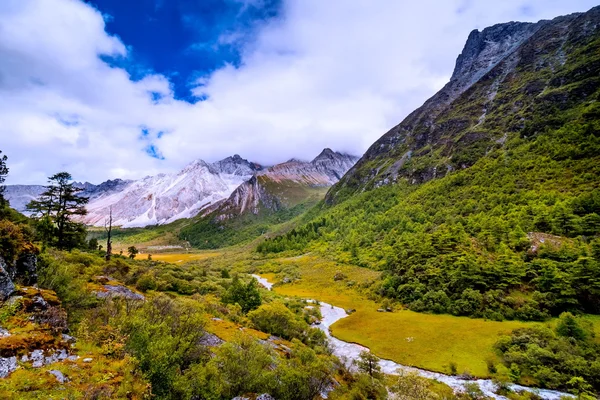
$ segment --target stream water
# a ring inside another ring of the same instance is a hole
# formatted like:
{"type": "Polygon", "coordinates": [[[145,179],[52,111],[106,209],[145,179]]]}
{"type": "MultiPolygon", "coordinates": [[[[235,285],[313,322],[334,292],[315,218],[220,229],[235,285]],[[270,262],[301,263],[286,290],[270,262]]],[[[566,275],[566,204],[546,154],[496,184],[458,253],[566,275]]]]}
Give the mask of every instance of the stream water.
{"type": "MultiPolygon", "coordinates": [[[[380,365],[383,372],[389,374],[397,374],[401,372],[410,373],[415,373],[423,377],[436,380],[445,384],[457,391],[464,391],[467,384],[472,383],[476,383],[484,393],[487,396],[497,399],[506,399],[506,397],[498,395],[494,393],[496,386],[490,379],[483,379],[469,380],[456,376],[442,374],[399,364],[393,361],[381,359],[380,365]]],[[[325,303],[319,302],[323,319],[318,327],[325,332],[333,349],[333,353],[349,365],[358,358],[361,352],[369,349],[360,345],[343,341],[332,336],[330,332],[330,326],[339,320],[348,316],[344,309],[325,303]]],[[[535,388],[512,384],[509,387],[514,391],[526,391],[534,393],[546,400],[557,400],[564,396],[574,397],[569,394],[551,390],[535,388]]],[[[252,276],[262,285],[271,291],[273,284],[266,279],[254,274],[252,276]]]]}

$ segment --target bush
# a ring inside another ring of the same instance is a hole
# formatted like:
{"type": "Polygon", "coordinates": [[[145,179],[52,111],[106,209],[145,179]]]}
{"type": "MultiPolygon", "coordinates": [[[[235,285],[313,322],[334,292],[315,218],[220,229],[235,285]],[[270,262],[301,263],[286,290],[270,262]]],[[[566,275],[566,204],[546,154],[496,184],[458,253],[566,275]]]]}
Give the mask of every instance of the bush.
{"type": "Polygon", "coordinates": [[[139,278],[137,282],[136,287],[139,291],[145,292],[149,290],[156,290],[157,288],[157,283],[155,278],[153,274],[149,273],[146,273],[139,278]]]}
{"type": "Polygon", "coordinates": [[[248,317],[257,329],[287,339],[298,338],[302,338],[302,333],[307,327],[306,323],[281,303],[272,303],[262,305],[255,310],[248,313],[248,317]]]}

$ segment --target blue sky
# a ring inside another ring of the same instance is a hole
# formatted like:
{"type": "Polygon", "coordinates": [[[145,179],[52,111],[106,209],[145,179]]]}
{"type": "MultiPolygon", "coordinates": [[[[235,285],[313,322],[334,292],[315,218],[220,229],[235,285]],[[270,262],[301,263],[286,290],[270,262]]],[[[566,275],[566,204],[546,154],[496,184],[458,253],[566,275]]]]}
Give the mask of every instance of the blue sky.
{"type": "Polygon", "coordinates": [[[91,0],[87,2],[104,14],[106,22],[106,31],[119,37],[129,48],[129,56],[125,59],[119,58],[106,60],[111,63],[124,68],[136,79],[143,77],[150,70],[168,77],[173,87],[176,98],[192,102],[198,101],[197,97],[192,95],[190,89],[198,78],[205,76],[227,64],[239,66],[240,60],[240,53],[245,43],[251,40],[255,31],[271,18],[277,17],[281,6],[280,0],[251,1],[231,0],[141,0],[134,1],[112,0],[91,0]]]}
{"type": "Polygon", "coordinates": [[[291,158],[312,159],[325,147],[358,155],[449,81],[457,57],[471,31],[506,21],[537,21],[592,8],[598,0],[422,0],[418,1],[384,0],[0,0],[0,32],[10,32],[0,36],[0,150],[9,157],[10,174],[7,183],[44,183],[48,175],[65,169],[77,180],[99,183],[107,179],[122,178],[134,179],[165,172],[176,172],[197,158],[212,162],[236,154],[268,166],[291,158]]]}

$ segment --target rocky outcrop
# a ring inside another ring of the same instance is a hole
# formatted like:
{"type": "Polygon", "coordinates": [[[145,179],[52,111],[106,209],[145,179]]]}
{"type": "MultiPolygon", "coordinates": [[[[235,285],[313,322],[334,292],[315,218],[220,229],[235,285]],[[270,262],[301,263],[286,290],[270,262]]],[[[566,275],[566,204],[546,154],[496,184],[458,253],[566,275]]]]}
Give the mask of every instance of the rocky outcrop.
{"type": "Polygon", "coordinates": [[[0,357],[0,378],[4,378],[17,369],[18,365],[17,363],[17,359],[14,355],[13,357],[0,357]]]}
{"type": "Polygon", "coordinates": [[[15,263],[14,274],[13,278],[19,283],[23,285],[30,286],[36,284],[38,279],[37,270],[37,264],[38,260],[36,255],[32,253],[22,253],[19,257],[15,263]]]}
{"type": "Polygon", "coordinates": [[[219,174],[223,174],[239,176],[247,176],[252,175],[257,172],[263,169],[262,165],[243,159],[240,155],[236,154],[235,155],[216,162],[212,164],[212,168],[219,174]]]}
{"type": "Polygon", "coordinates": [[[469,167],[492,150],[504,146],[511,134],[519,132],[526,137],[527,122],[536,115],[546,115],[554,107],[563,110],[586,99],[597,87],[598,66],[592,61],[586,66],[580,68],[576,65],[582,59],[570,56],[599,36],[600,7],[596,7],[584,14],[574,14],[536,23],[510,22],[471,32],[462,52],[458,57],[451,79],[442,89],[373,144],[356,164],[327,194],[326,201],[331,204],[341,201],[352,194],[401,181],[416,184],[440,177],[455,170],[469,167]],[[572,69],[578,73],[568,73],[572,69]]]}
{"type": "Polygon", "coordinates": [[[15,286],[9,274],[7,265],[2,257],[0,257],[0,301],[4,301],[9,298],[11,294],[15,293],[15,286]]]}
{"type": "Polygon", "coordinates": [[[101,291],[96,292],[96,297],[101,298],[120,297],[131,300],[136,300],[141,301],[146,300],[144,296],[138,293],[136,293],[124,286],[118,285],[104,285],[101,291]]]}

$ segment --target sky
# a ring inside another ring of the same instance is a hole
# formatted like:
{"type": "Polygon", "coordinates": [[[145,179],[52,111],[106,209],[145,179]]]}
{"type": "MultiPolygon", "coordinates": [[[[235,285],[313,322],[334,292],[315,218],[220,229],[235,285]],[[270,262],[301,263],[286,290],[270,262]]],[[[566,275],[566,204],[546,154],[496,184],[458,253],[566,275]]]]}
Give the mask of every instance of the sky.
{"type": "Polygon", "coordinates": [[[587,10],[598,4],[587,0],[419,0],[1,0],[0,5],[0,150],[10,158],[8,184],[44,184],[48,175],[68,170],[75,180],[96,183],[115,178],[137,179],[149,175],[175,172],[197,158],[212,162],[234,154],[268,166],[291,158],[312,159],[325,147],[360,156],[371,144],[446,84],[470,31],[506,21],[535,21],[587,10]]]}

